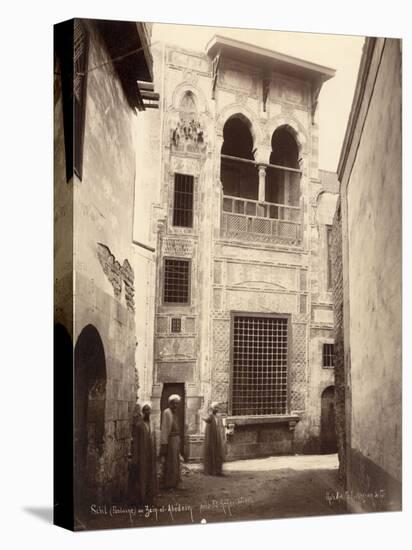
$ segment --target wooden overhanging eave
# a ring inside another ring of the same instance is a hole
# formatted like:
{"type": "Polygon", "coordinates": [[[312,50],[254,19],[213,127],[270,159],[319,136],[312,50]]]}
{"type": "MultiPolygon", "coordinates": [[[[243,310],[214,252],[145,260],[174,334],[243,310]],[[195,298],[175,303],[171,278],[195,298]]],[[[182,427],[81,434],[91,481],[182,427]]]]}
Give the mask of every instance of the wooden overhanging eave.
{"type": "Polygon", "coordinates": [[[272,71],[310,83],[311,90],[311,105],[312,123],[317,107],[319,94],[323,83],[334,77],[335,69],[301,59],[227,37],[215,35],[206,46],[206,53],[212,59],[213,71],[212,99],[214,99],[221,59],[226,58],[260,68],[262,74],[263,106],[265,111],[270,81],[272,71]]]}
{"type": "Polygon", "coordinates": [[[141,93],[137,80],[149,82],[153,82],[153,62],[149,45],[149,37],[144,23],[117,21],[108,21],[102,20],[97,22],[98,29],[104,41],[116,72],[118,76],[127,100],[131,108],[135,108],[139,110],[144,110],[144,104],[141,93]]]}
{"type": "Polygon", "coordinates": [[[267,70],[272,70],[293,77],[319,84],[325,82],[330,79],[335,75],[335,69],[301,59],[230,38],[215,35],[207,45],[206,50],[209,57],[213,58],[218,54],[223,57],[260,67],[267,70]]]}

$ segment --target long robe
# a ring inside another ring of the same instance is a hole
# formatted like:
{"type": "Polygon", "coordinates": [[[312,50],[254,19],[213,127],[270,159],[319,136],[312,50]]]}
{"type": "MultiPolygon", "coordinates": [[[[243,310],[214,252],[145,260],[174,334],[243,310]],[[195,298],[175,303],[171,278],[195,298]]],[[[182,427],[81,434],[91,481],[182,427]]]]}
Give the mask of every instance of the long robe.
{"type": "Polygon", "coordinates": [[[153,504],[158,491],[156,456],[156,446],[154,434],[150,421],[145,421],[141,418],[134,420],[132,431],[132,448],[131,469],[129,483],[130,499],[139,504],[153,504]]]}
{"type": "Polygon", "coordinates": [[[163,451],[164,458],[163,481],[164,488],[176,488],[181,480],[180,467],[180,445],[181,441],[180,436],[179,424],[177,416],[170,408],[163,410],[161,428],[161,438],[160,440],[163,451]]]}
{"type": "Polygon", "coordinates": [[[221,418],[214,414],[210,414],[205,420],[206,424],[203,461],[204,465],[204,473],[210,475],[221,475],[225,452],[225,448],[222,423],[221,418]]]}

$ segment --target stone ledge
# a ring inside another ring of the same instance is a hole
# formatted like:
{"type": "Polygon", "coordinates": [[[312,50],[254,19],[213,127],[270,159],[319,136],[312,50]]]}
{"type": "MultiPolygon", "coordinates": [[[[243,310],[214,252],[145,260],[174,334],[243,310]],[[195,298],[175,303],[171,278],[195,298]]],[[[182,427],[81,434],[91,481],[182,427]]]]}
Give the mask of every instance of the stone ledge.
{"type": "Polygon", "coordinates": [[[289,429],[294,429],[296,423],[300,420],[300,416],[296,415],[258,415],[254,416],[226,416],[226,424],[233,424],[236,426],[252,425],[261,424],[280,424],[285,423],[289,424],[289,429]]]}

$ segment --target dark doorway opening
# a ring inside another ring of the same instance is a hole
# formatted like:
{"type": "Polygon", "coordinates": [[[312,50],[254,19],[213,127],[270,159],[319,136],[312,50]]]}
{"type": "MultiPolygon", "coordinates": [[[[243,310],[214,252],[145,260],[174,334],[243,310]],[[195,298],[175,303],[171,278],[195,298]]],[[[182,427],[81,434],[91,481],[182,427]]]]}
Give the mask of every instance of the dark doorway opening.
{"type": "Polygon", "coordinates": [[[168,407],[168,400],[171,395],[176,394],[180,396],[181,400],[177,413],[179,422],[180,431],[180,435],[181,455],[186,459],[184,448],[185,422],[185,390],[184,383],[165,383],[163,387],[161,399],[161,413],[168,407]]]}
{"type": "Polygon", "coordinates": [[[321,398],[321,411],[320,450],[322,454],[329,454],[337,452],[337,444],[335,416],[335,390],[334,386],[328,386],[323,392],[321,398]]]}
{"type": "Polygon", "coordinates": [[[75,348],[75,482],[75,500],[78,505],[83,505],[91,501],[98,502],[102,497],[101,492],[104,480],[100,479],[100,463],[103,456],[104,446],[105,413],[106,395],[106,365],[104,347],[97,329],[91,325],[87,325],[82,331],[78,338],[75,348]]]}

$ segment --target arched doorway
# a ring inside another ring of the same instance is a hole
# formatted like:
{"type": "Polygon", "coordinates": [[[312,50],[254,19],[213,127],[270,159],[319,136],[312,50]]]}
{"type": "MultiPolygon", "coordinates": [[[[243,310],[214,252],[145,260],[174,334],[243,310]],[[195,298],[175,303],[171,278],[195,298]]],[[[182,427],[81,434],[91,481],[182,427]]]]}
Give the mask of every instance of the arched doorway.
{"type": "Polygon", "coordinates": [[[75,498],[78,505],[99,501],[101,484],[100,473],[100,463],[103,456],[104,444],[106,386],[106,365],[104,347],[97,329],[91,325],[87,325],[79,335],[75,348],[75,485],[75,498]]]}
{"type": "Polygon", "coordinates": [[[335,390],[334,386],[328,386],[323,392],[321,398],[321,419],[320,442],[320,450],[322,454],[329,454],[337,452],[337,442],[335,422],[335,390]]]}

